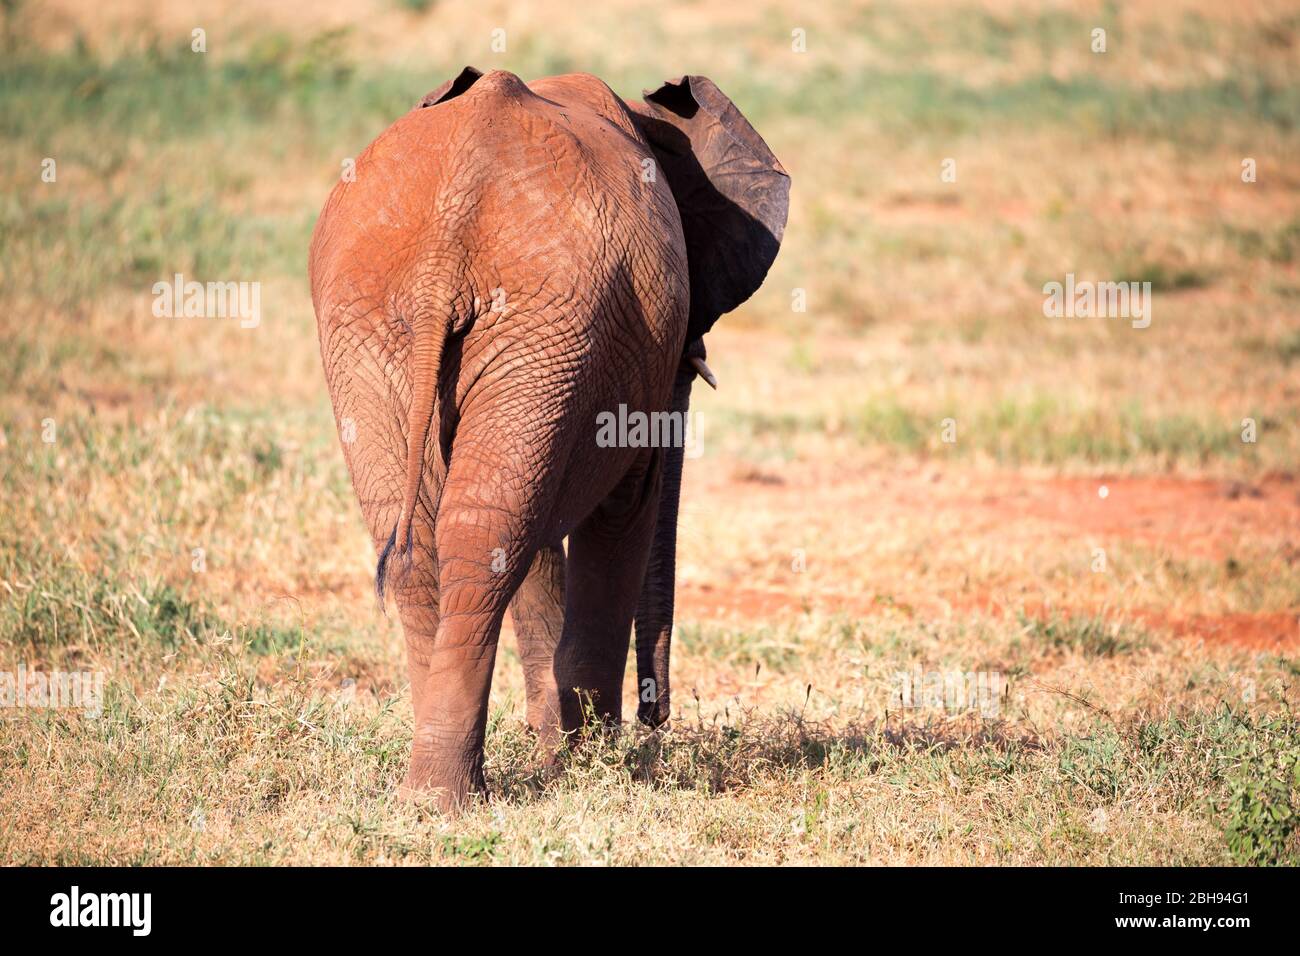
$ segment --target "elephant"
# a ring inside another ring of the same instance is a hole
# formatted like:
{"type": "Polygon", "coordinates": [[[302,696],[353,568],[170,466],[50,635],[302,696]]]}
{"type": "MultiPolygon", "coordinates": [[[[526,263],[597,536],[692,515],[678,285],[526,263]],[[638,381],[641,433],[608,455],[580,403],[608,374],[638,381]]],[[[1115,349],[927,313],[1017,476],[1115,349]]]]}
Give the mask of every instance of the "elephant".
{"type": "Polygon", "coordinates": [[[696,376],[715,385],[702,340],[714,323],[757,291],[778,252],[787,217],[790,177],[760,136],[713,82],[695,74],[668,81],[638,102],[624,101],[592,74],[569,74],[524,82],[511,72],[465,67],[380,134],[330,192],[313,232],[308,265],[321,356],[346,465],[378,558],[374,585],[381,607],[392,596],[404,635],[415,719],[410,764],[400,793],[454,812],[484,789],[484,741],[492,671],[504,613],[510,611],[524,671],[527,721],[550,760],[587,722],[621,722],[623,679],[634,622],[640,721],[655,728],[670,716],[669,657],[674,609],[676,530],[684,453],[681,440],[597,442],[601,413],[687,414],[696,376]]]}

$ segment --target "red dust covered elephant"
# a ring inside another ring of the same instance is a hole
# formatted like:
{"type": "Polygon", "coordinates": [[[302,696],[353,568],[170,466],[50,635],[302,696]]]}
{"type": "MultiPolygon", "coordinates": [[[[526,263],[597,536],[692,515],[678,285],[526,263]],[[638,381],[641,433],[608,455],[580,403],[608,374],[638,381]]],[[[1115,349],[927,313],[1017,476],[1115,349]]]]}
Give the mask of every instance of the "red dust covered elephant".
{"type": "Polygon", "coordinates": [[[703,335],[758,288],[777,254],[787,215],[789,177],[758,134],[714,83],[697,75],[666,83],[639,102],[624,102],[593,75],[574,74],[525,83],[509,72],[464,69],[387,129],[356,159],[355,176],[336,185],[317,223],[309,257],[322,359],[350,475],[379,558],[375,586],[395,598],[407,646],[416,727],[406,792],[436,792],[445,809],[484,789],[483,750],[489,690],[500,626],[509,606],[525,670],[528,720],[549,749],[591,713],[606,721],[619,721],[630,629],[635,622],[641,721],[656,727],[669,717],[669,653],[674,601],[675,536],[683,454],[681,442],[597,441],[601,414],[687,412],[693,378],[707,377],[703,335]]]}

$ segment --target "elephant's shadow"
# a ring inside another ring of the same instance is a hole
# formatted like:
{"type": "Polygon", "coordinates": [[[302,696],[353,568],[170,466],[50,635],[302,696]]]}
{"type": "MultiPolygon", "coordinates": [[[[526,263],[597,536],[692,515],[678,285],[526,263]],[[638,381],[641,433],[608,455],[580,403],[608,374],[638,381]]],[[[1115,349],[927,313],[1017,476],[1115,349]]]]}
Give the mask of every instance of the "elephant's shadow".
{"type": "Polygon", "coordinates": [[[738,719],[720,717],[713,721],[679,721],[677,726],[653,731],[632,723],[602,730],[562,753],[556,762],[542,769],[531,758],[518,730],[502,728],[488,743],[488,781],[495,798],[509,801],[534,799],[552,790],[585,787],[593,781],[630,783],[656,789],[692,790],[714,795],[749,788],[788,771],[819,771],[862,778],[892,772],[911,756],[937,757],[962,752],[981,764],[1000,765],[1043,747],[1035,736],[1014,730],[1003,721],[983,719],[973,714],[955,717],[889,717],[836,723],[809,721],[796,712],[760,716],[748,711],[738,719]]]}

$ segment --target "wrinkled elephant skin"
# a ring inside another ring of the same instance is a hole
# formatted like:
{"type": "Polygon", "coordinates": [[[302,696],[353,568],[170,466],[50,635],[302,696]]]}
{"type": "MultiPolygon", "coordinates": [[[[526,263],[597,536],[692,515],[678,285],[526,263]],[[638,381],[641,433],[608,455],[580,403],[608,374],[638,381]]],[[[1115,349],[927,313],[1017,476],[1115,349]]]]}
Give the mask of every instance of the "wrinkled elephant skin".
{"type": "Polygon", "coordinates": [[[642,720],[656,726],[669,715],[668,672],[681,449],[598,441],[598,415],[686,411],[708,327],[755,292],[777,252],[785,221],[790,179],[732,102],[703,76],[668,82],[638,103],[626,103],[595,77],[578,74],[525,83],[509,72],[465,69],[395,122],[356,159],[354,175],[336,185],[319,218],[309,255],[323,365],[347,464],[378,558],[376,588],[396,603],[407,647],[416,725],[406,793],[435,794],[445,810],[484,790],[483,747],[491,676],[502,617],[510,607],[524,665],[528,719],[549,753],[588,717],[619,721],[629,637],[635,617],[642,720]]]}

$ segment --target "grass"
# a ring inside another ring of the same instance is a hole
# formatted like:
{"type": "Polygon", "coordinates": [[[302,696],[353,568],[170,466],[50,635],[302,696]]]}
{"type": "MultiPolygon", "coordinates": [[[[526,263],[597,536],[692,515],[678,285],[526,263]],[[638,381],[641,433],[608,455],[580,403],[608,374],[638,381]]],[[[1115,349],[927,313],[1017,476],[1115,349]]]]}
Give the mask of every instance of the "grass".
{"type": "Polygon", "coordinates": [[[354,695],[291,675],[269,684],[259,679],[247,654],[209,650],[208,672],[143,695],[114,691],[97,721],[61,713],[32,715],[19,745],[6,751],[5,813],[57,786],[62,797],[28,828],[6,830],[0,851],[11,862],[246,863],[655,864],[721,862],[1178,863],[1297,862],[1289,772],[1299,756],[1290,718],[1258,718],[1228,704],[1104,718],[1090,713],[1047,731],[1010,714],[993,721],[944,714],[814,717],[803,710],[741,708],[688,716],[666,735],[631,729],[602,738],[569,757],[559,779],[543,784],[532,762],[531,745],[518,714],[493,712],[487,775],[496,800],[453,822],[427,819],[393,799],[408,740],[401,695],[354,695]],[[71,820],[80,820],[84,839],[65,845],[58,835],[71,820]]]}
{"type": "Polygon", "coordinates": [[[1053,648],[1069,649],[1090,657],[1108,657],[1131,652],[1143,646],[1143,636],[1121,622],[1109,621],[1102,617],[1053,615],[1047,618],[1027,616],[1022,611],[1019,620],[1030,640],[1042,642],[1053,648]]]}
{"type": "MultiPolygon", "coordinates": [[[[765,442],[796,448],[801,436],[846,432],[863,447],[882,447],[906,454],[933,456],[946,459],[983,458],[1011,468],[1029,465],[1072,467],[1103,465],[1110,468],[1146,470],[1172,468],[1191,470],[1230,462],[1251,470],[1261,458],[1260,450],[1241,440],[1241,424],[1184,413],[1151,414],[1136,400],[1118,408],[1091,403],[1077,405],[1047,393],[987,400],[974,405],[960,397],[936,396],[937,403],[922,407],[909,405],[891,392],[856,404],[803,414],[757,410],[724,410],[715,429],[736,445],[760,446],[765,442]],[[945,439],[945,421],[953,421],[952,442],[945,439]]],[[[1300,421],[1290,412],[1266,417],[1248,408],[1247,415],[1288,437],[1300,429],[1300,421]]],[[[1276,445],[1262,455],[1270,462],[1276,445]]]]}
{"type": "Polygon", "coordinates": [[[1156,11],[1102,4],[1042,12],[1004,5],[874,3],[812,8],[777,1],[708,10],[684,1],[651,13],[622,0],[595,11],[555,5],[536,11],[391,2],[359,21],[306,29],[294,9],[235,3],[208,24],[209,53],[191,53],[189,14],[116,4],[53,18],[32,4],[4,4],[0,46],[0,669],[89,670],[107,675],[103,713],[0,709],[0,860],[11,863],[675,864],[679,863],[1292,864],[1298,863],[1294,641],[1300,575],[1292,530],[1300,433],[1294,377],[1300,90],[1293,59],[1300,18],[1251,7],[1232,17],[1198,1],[1156,11]],[[304,265],[311,226],[342,162],[465,61],[533,77],[576,68],[599,74],[624,96],[681,72],[709,72],[790,168],[795,184],[784,249],[763,289],[709,337],[721,391],[698,396],[706,455],[689,465],[682,525],[673,728],[657,735],[627,726],[570,755],[553,780],[536,767],[514,646],[504,640],[491,705],[487,774],[495,797],[456,821],[423,815],[395,798],[411,736],[402,635],[369,594],[373,558],[341,459],[323,383],[304,265]],[[179,271],[193,279],[261,282],[261,326],[152,317],[152,284],[179,271]],[[1153,283],[1153,324],[1043,318],[1041,287],[1066,275],[1153,283]],[[997,712],[902,706],[900,673],[998,674],[997,712]],[[1108,53],[1087,49],[1096,23],[1108,27],[1108,53]],[[485,38],[504,25],[508,52],[494,55],[485,38]],[[808,53],[789,50],[794,27],[807,30],[808,53]],[[1242,158],[1257,159],[1257,182],[1240,181],[1242,158]]]}

